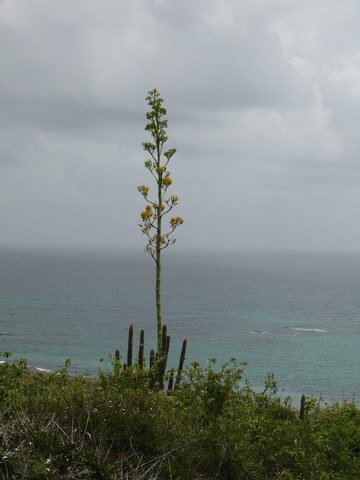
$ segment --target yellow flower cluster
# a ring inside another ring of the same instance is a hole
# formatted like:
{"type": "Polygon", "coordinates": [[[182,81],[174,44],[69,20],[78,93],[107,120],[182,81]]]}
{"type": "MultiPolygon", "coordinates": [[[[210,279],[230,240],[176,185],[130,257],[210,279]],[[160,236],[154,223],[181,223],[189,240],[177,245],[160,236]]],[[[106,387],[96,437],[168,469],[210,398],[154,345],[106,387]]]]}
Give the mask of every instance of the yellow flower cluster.
{"type": "Polygon", "coordinates": [[[167,187],[171,185],[172,183],[172,179],[168,176],[166,176],[162,181],[163,185],[165,185],[167,187]]]}
{"type": "Polygon", "coordinates": [[[149,187],[144,185],[142,185],[137,187],[138,191],[144,196],[146,196],[147,195],[149,191],[149,187]]]}
{"type": "Polygon", "coordinates": [[[142,211],[140,215],[141,215],[142,220],[146,220],[150,218],[152,216],[152,212],[150,208],[150,210],[146,209],[145,211],[142,211]]]}
{"type": "Polygon", "coordinates": [[[175,228],[180,225],[184,223],[184,220],[180,217],[175,217],[170,219],[170,224],[172,228],[175,228]]]}
{"type": "Polygon", "coordinates": [[[155,168],[155,170],[157,174],[161,174],[165,172],[166,172],[166,167],[164,166],[159,166],[155,168]]]}

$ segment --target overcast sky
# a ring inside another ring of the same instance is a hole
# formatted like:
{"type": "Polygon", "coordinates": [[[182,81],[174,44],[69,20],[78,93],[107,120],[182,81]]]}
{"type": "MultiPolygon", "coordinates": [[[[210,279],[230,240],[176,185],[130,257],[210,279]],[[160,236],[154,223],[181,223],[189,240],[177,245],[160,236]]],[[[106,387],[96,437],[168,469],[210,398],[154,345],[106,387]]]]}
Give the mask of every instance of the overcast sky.
{"type": "Polygon", "coordinates": [[[359,196],[360,172],[360,2],[353,0],[106,0],[0,0],[0,225],[0,245],[94,246],[143,248],[145,240],[137,226],[144,203],[135,186],[142,184],[153,186],[144,162],[147,158],[141,143],[149,139],[145,130],[146,92],[156,86],[164,99],[169,121],[169,146],[178,149],[170,164],[173,181],[171,192],[181,198],[174,214],[182,216],[186,223],[177,230],[177,249],[209,247],[338,250],[360,250],[359,196]]]}

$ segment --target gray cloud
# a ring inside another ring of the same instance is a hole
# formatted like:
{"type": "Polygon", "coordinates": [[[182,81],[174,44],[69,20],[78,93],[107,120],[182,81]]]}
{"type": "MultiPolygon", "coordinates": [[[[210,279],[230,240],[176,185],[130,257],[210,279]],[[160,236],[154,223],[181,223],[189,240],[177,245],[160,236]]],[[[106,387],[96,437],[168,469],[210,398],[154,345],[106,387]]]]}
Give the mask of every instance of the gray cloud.
{"type": "Polygon", "coordinates": [[[182,197],[177,211],[187,220],[179,234],[179,248],[201,245],[239,247],[357,249],[358,228],[352,220],[356,215],[358,182],[360,178],[357,120],[360,107],[360,37],[358,30],[360,8],[355,2],[335,0],[296,1],[272,0],[266,3],[256,0],[200,0],[181,2],[173,0],[105,0],[49,2],[45,0],[4,0],[0,5],[0,54],[3,62],[0,84],[0,218],[3,226],[0,244],[96,245],[141,246],[143,242],[137,224],[142,202],[136,191],[136,184],[151,182],[143,165],[145,156],[140,143],[147,138],[145,130],[146,91],[156,86],[164,97],[169,119],[169,144],[178,149],[171,168],[174,180],[174,191],[182,197]]]}

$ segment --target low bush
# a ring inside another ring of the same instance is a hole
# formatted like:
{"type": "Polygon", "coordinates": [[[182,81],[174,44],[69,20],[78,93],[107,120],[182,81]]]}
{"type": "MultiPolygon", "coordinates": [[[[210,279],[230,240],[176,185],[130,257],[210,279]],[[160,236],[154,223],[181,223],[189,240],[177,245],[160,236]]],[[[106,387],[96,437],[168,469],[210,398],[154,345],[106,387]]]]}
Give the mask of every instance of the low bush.
{"type": "Polygon", "coordinates": [[[304,419],[300,419],[299,412],[293,407],[289,398],[283,400],[276,396],[277,387],[272,377],[267,378],[263,394],[256,393],[243,378],[243,366],[234,359],[219,368],[212,359],[205,368],[194,362],[183,372],[181,385],[171,396],[155,388],[153,371],[134,367],[124,370],[116,361],[108,372],[101,371],[96,378],[69,375],[68,361],[62,370],[51,374],[29,372],[25,361],[0,364],[0,477],[7,480],[110,479],[126,480],[155,479],[174,480],[227,479],[266,480],[275,479],[336,480],[360,478],[360,412],[354,401],[323,406],[313,399],[307,399],[304,419]]]}

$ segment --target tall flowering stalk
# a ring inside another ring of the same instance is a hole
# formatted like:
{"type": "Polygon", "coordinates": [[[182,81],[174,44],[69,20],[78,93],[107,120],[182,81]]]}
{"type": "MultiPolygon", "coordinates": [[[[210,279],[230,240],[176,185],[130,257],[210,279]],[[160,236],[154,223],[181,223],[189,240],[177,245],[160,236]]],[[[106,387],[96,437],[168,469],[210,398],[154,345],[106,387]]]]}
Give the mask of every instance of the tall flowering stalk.
{"type": "Polygon", "coordinates": [[[173,231],[184,222],[181,217],[171,217],[167,226],[167,231],[163,233],[163,219],[178,203],[178,197],[174,195],[168,195],[168,190],[171,185],[172,181],[168,167],[170,160],[177,151],[173,147],[164,152],[164,145],[168,139],[166,132],[168,125],[166,118],[167,110],[162,106],[163,100],[158,91],[155,89],[148,92],[146,99],[151,110],[145,114],[148,122],[145,128],[151,135],[152,142],[143,142],[143,147],[150,157],[144,164],[156,182],[156,194],[151,200],[149,196],[150,188],[144,184],[136,187],[147,203],[145,210],[140,213],[142,221],[139,225],[143,234],[147,236],[147,244],[144,251],[151,255],[156,265],[156,286],[155,290],[157,317],[157,335],[158,351],[161,352],[162,342],[162,315],[161,292],[161,252],[170,245],[174,244],[176,240],[172,235],[173,231]]]}

